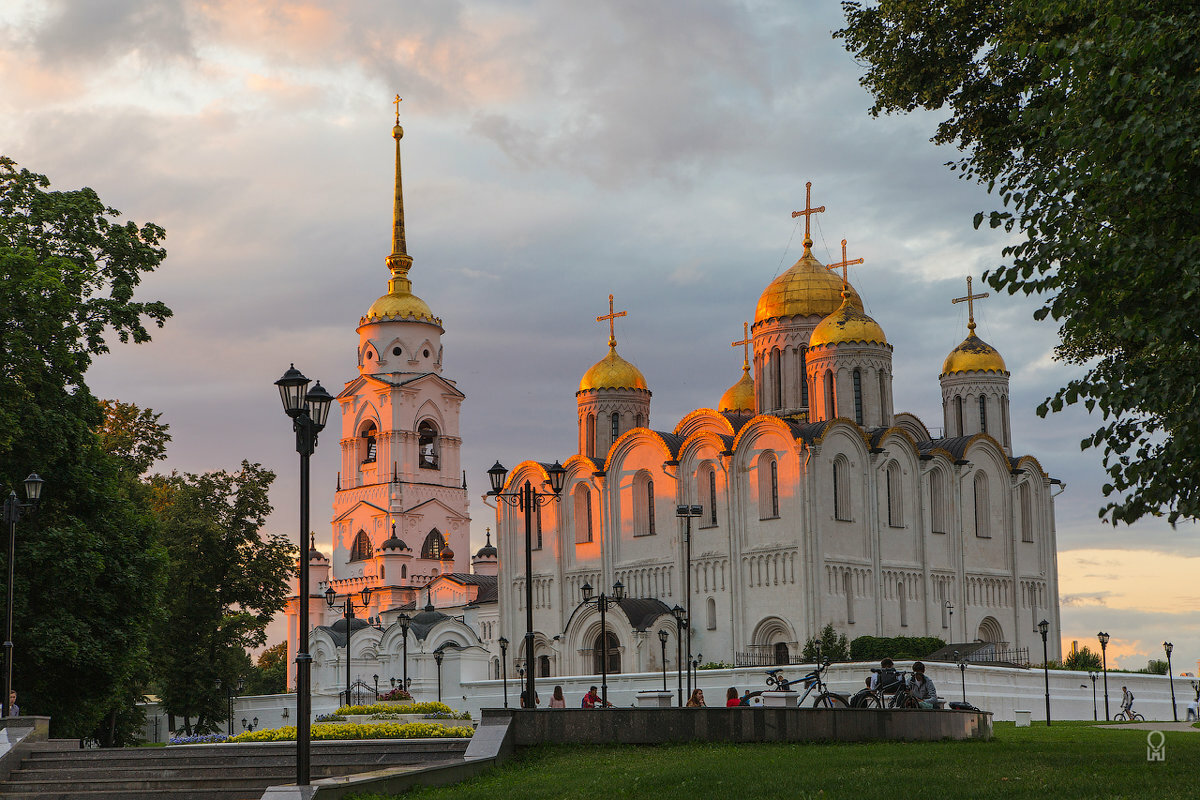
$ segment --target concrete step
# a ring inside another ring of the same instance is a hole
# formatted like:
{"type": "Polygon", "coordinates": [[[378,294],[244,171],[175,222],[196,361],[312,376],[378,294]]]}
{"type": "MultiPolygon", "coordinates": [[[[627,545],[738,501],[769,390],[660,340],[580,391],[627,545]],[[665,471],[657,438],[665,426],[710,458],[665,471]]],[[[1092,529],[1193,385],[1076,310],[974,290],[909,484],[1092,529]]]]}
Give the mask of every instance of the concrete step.
{"type": "MultiPolygon", "coordinates": [[[[94,778],[118,778],[130,781],[160,779],[202,778],[212,775],[247,777],[253,778],[265,771],[294,773],[294,758],[276,756],[268,759],[264,758],[238,759],[233,762],[213,763],[211,759],[201,763],[176,764],[160,762],[149,764],[131,762],[117,766],[88,764],[44,766],[27,762],[10,774],[9,781],[72,780],[94,778]]],[[[311,770],[314,775],[346,774],[353,771],[365,771],[386,766],[422,765],[450,760],[455,754],[407,753],[391,754],[360,753],[346,755],[334,761],[316,761],[311,763],[311,770]]]]}

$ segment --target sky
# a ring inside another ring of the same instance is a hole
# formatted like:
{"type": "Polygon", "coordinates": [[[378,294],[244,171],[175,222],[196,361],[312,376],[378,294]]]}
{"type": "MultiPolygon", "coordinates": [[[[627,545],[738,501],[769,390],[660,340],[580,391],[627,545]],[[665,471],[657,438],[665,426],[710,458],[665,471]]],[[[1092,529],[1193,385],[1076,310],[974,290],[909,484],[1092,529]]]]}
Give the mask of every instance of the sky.
{"type": "MultiPolygon", "coordinates": [[[[299,459],[273,383],[291,363],[335,393],[356,374],[357,320],[386,288],[393,177],[393,96],[400,94],[407,235],[414,289],[444,321],[445,372],[466,394],[462,420],[464,463],[473,498],[487,490],[486,470],[494,461],[563,460],[576,449],[575,392],[581,375],[607,352],[607,294],[629,315],[617,321],[619,351],[643,371],[653,392],[651,426],[666,431],[694,407],[712,407],[740,376],[741,348],[732,348],[764,287],[800,256],[805,182],[813,182],[815,255],[827,263],[840,260],[840,241],[865,262],[850,278],[894,346],[895,406],[941,428],[939,366],[966,334],[965,278],[1001,264],[1004,233],[973,229],[971,217],[999,202],[945,167],[958,153],[929,143],[939,112],[871,118],[860,66],[831,34],[842,25],[838,2],[688,0],[560,2],[150,0],[7,0],[0,9],[0,151],[65,190],[88,185],[127,219],[163,225],[168,258],[136,296],[165,301],[175,314],[147,345],[115,345],[88,373],[93,393],[159,411],[174,437],[162,469],[198,472],[260,462],[277,472],[269,530],[297,536],[299,459]]],[[[1173,529],[1158,519],[1118,528],[1101,523],[1101,454],[1078,445],[1100,422],[1075,408],[1041,420],[1034,409],[1080,369],[1055,362],[1056,325],[1032,320],[1036,299],[993,295],[975,304],[979,335],[1002,352],[1011,373],[1011,425],[1015,453],[1030,453],[1067,487],[1056,503],[1064,650],[1075,640],[1096,650],[1096,631],[1110,632],[1109,663],[1138,669],[1173,640],[1175,672],[1196,671],[1200,652],[1200,539],[1192,522],[1173,529]]],[[[328,522],[337,470],[337,409],[313,459],[313,518],[318,548],[329,546],[328,522]]],[[[491,511],[477,498],[471,506],[473,547],[482,546],[491,511]]]]}

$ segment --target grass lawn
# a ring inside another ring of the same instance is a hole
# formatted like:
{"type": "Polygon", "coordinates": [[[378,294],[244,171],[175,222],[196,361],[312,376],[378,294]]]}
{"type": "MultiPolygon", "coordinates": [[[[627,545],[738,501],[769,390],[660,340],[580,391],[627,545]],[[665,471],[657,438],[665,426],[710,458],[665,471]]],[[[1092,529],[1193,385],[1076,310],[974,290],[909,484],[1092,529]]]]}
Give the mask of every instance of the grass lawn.
{"type": "MultiPolygon", "coordinates": [[[[992,742],[829,744],[699,744],[660,746],[543,746],[524,750],[515,758],[487,774],[452,787],[419,790],[402,796],[433,800],[480,800],[558,798],[701,800],[705,798],[797,798],[842,798],[891,800],[957,798],[1195,798],[1199,795],[1200,733],[1166,732],[1164,762],[1147,762],[1147,731],[1098,729],[1082,721],[1018,729],[1011,723],[996,723],[992,742]]],[[[356,800],[386,800],[382,795],[362,795],[356,800]]]]}

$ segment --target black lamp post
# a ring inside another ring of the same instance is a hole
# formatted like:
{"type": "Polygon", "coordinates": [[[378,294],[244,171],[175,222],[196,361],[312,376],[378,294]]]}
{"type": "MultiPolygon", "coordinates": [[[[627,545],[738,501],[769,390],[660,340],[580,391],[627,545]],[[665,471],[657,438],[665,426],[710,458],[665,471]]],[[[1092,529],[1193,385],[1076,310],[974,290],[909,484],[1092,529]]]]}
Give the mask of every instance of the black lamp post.
{"type": "Polygon", "coordinates": [[[373,674],[374,686],[375,700],[378,701],[379,699],[379,690],[378,692],[379,677],[377,674],[373,674]]]}
{"type": "Polygon", "coordinates": [[[501,663],[503,690],[503,707],[508,709],[507,686],[507,650],[509,642],[506,637],[500,637],[498,641],[502,654],[501,663]]]}
{"type": "Polygon", "coordinates": [[[335,604],[336,593],[331,585],[325,591],[326,601],[329,609],[342,611],[345,624],[347,657],[346,662],[346,682],[345,705],[352,706],[351,695],[351,644],[352,622],[355,618],[354,612],[356,608],[366,610],[369,606],[372,589],[368,587],[363,588],[360,593],[362,604],[355,605],[352,595],[346,595],[342,604],[335,604]]]}
{"type": "Polygon", "coordinates": [[[948,613],[948,630],[951,641],[953,641],[954,636],[953,629],[953,620],[954,606],[950,600],[945,600],[945,607],[948,613]]]}
{"type": "Polygon", "coordinates": [[[669,636],[666,630],[658,630],[658,637],[660,641],[662,654],[663,692],[667,691],[666,646],[669,636]]]}
{"type": "Polygon", "coordinates": [[[965,672],[967,668],[967,661],[961,657],[959,651],[955,650],[954,653],[955,660],[960,672],[962,687],[962,700],[964,704],[966,703],[965,684],[965,672]]]}
{"type": "Polygon", "coordinates": [[[1097,635],[1102,651],[1103,684],[1104,688],[1106,716],[1106,721],[1110,721],[1109,696],[1107,682],[1106,647],[1110,639],[1110,635],[1106,632],[1101,631],[1097,635]]]}
{"type": "MultiPolygon", "coordinates": [[[[232,705],[233,698],[239,696],[244,691],[245,685],[244,679],[239,677],[235,685],[227,685],[227,713],[228,717],[227,727],[228,735],[231,737],[234,733],[233,727],[234,723],[232,705]]],[[[217,685],[219,689],[221,683],[218,678],[217,685]]]]}
{"type": "MultiPolygon", "coordinates": [[[[699,518],[703,513],[703,508],[699,505],[677,505],[676,516],[685,520],[685,608],[688,619],[691,619],[691,569],[690,565],[691,557],[691,522],[693,518],[699,518]]],[[[689,664],[692,658],[692,634],[690,625],[687,629],[686,653],[689,664]]],[[[693,688],[692,669],[688,669],[688,692],[689,698],[693,688]]]]}
{"type": "Polygon", "coordinates": [[[1166,654],[1168,666],[1168,673],[1170,684],[1172,703],[1173,720],[1178,722],[1176,706],[1176,702],[1173,684],[1173,676],[1171,664],[1171,656],[1173,649],[1173,643],[1164,641],[1163,646],[1166,654]]]}
{"type": "Polygon", "coordinates": [[[1093,711],[1094,721],[1098,721],[1097,697],[1096,692],[1096,682],[1100,675],[1089,669],[1088,676],[1092,684],[1093,696],[1093,711]]]}
{"type": "Polygon", "coordinates": [[[508,471],[497,461],[488,473],[492,488],[489,494],[520,510],[524,514],[525,526],[525,576],[526,630],[525,637],[526,685],[525,690],[530,701],[530,709],[536,709],[535,672],[532,666],[535,662],[533,616],[532,539],[532,522],[537,509],[560,497],[565,477],[566,471],[557,460],[548,470],[551,493],[535,491],[531,482],[527,480],[518,492],[503,492],[508,471]]]}
{"type": "Polygon", "coordinates": [[[1044,619],[1037,626],[1042,638],[1043,644],[1043,659],[1045,690],[1046,716],[1047,727],[1051,725],[1050,708],[1050,700],[1048,678],[1048,631],[1050,626],[1048,621],[1044,619]]]}
{"type": "Polygon", "coordinates": [[[438,701],[442,701],[442,665],[444,656],[442,650],[437,650],[434,654],[437,670],[438,701]]]}
{"type": "MultiPolygon", "coordinates": [[[[405,613],[401,613],[397,618],[397,622],[400,626],[402,631],[402,647],[403,651],[402,672],[402,688],[407,692],[409,684],[407,668],[407,643],[408,635],[411,623],[411,617],[405,613]]],[[[393,689],[395,682],[393,677],[393,689]]]]}
{"type": "Polygon", "coordinates": [[[252,732],[257,728],[259,721],[257,717],[254,717],[252,721],[248,722],[246,718],[242,718],[241,725],[244,731],[252,732]]]}
{"type": "Polygon", "coordinates": [[[595,604],[599,609],[601,621],[601,647],[602,707],[608,707],[607,686],[608,657],[609,653],[606,623],[606,611],[608,607],[621,601],[625,596],[625,587],[619,580],[613,584],[611,596],[601,592],[598,596],[594,595],[594,590],[589,583],[585,583],[581,588],[582,601],[580,605],[590,605],[595,604]]]}
{"type": "MultiPolygon", "coordinates": [[[[689,673],[689,686],[693,687],[693,690],[698,687],[698,668],[702,661],[702,654],[698,653],[695,658],[689,661],[690,670],[689,673]]],[[[689,691],[689,700],[692,693],[689,691]]]]}
{"type": "Polygon", "coordinates": [[[297,785],[310,785],[311,694],[311,655],[309,651],[309,542],[310,458],[316,447],[318,434],[325,426],[333,399],[318,383],[308,390],[310,381],[293,366],[275,383],[279,389],[285,412],[292,419],[296,440],[296,450],[300,457],[300,563],[298,573],[298,645],[296,658],[297,674],[297,785]]]}
{"type": "Polygon", "coordinates": [[[678,702],[678,707],[684,707],[683,690],[683,661],[682,648],[683,630],[688,627],[688,620],[685,609],[677,604],[672,608],[671,612],[676,622],[677,658],[678,702]]]}
{"type": "Polygon", "coordinates": [[[286,726],[290,715],[289,710],[286,706],[281,710],[281,715],[282,723],[286,726]]]}
{"type": "Polygon", "coordinates": [[[36,473],[32,473],[23,481],[27,502],[21,502],[13,490],[4,501],[3,512],[4,520],[8,528],[9,537],[6,612],[6,634],[3,644],[5,656],[5,679],[2,706],[2,716],[8,718],[10,711],[10,698],[12,693],[13,643],[14,572],[16,525],[24,510],[34,510],[39,502],[44,481],[36,473]]]}

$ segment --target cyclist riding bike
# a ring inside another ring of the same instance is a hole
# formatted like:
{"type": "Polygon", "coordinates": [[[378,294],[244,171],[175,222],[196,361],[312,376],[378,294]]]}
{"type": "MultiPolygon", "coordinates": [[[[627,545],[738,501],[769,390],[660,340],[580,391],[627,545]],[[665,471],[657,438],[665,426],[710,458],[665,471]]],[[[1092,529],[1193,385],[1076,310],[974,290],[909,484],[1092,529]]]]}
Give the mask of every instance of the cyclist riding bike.
{"type": "Polygon", "coordinates": [[[1132,705],[1134,700],[1134,696],[1132,692],[1130,692],[1126,686],[1122,686],[1122,690],[1123,694],[1122,699],[1122,710],[1128,719],[1134,719],[1134,714],[1132,711],[1132,705]]]}

